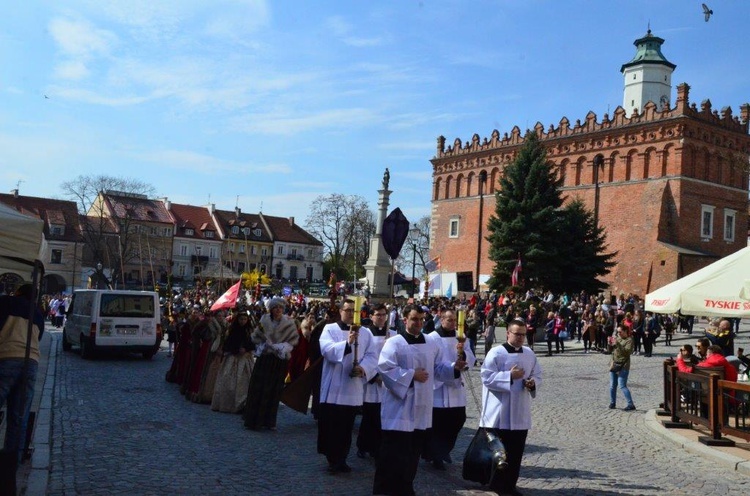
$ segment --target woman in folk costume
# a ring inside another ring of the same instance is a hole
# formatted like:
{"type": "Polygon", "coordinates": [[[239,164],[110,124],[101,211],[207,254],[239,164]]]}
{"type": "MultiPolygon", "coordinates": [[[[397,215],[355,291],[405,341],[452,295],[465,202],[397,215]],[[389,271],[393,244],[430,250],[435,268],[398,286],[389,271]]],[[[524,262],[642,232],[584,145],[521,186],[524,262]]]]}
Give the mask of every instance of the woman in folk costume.
{"type": "Polygon", "coordinates": [[[192,348],[191,363],[188,376],[183,388],[186,399],[192,401],[196,401],[200,392],[204,370],[207,365],[212,343],[221,330],[221,327],[213,316],[206,316],[202,322],[193,329],[192,336],[192,348]]]}
{"type": "Polygon", "coordinates": [[[229,328],[228,334],[223,344],[222,352],[224,357],[215,386],[211,407],[215,411],[234,413],[238,413],[245,407],[254,361],[253,351],[254,345],[251,339],[252,330],[248,313],[240,310],[236,315],[229,328]]]}
{"type": "Polygon", "coordinates": [[[187,319],[185,311],[181,310],[178,315],[178,320],[177,329],[178,337],[171,367],[166,376],[166,381],[182,385],[189,368],[191,352],[191,322],[196,322],[200,313],[199,309],[193,309],[190,315],[190,320],[187,319]]]}
{"type": "Polygon", "coordinates": [[[256,347],[255,354],[257,358],[250,381],[247,403],[243,414],[245,427],[254,431],[264,427],[275,431],[278,407],[288,367],[289,358],[294,347],[298,342],[297,326],[293,320],[284,315],[285,300],[281,298],[273,298],[267,302],[269,313],[263,315],[258,326],[252,334],[251,338],[256,347]]]}
{"type": "Polygon", "coordinates": [[[213,338],[209,346],[209,351],[204,363],[199,389],[197,393],[193,395],[192,401],[205,404],[211,404],[214,393],[214,390],[220,368],[222,363],[223,355],[222,347],[224,342],[227,327],[226,310],[220,310],[209,318],[209,326],[213,338]]]}

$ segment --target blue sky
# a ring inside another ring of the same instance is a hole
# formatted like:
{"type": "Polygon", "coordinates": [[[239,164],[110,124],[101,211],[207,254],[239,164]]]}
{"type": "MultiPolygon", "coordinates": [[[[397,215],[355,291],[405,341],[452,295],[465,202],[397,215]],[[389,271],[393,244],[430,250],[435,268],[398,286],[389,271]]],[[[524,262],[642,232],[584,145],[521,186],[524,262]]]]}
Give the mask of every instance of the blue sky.
{"type": "Polygon", "coordinates": [[[372,1],[88,0],[5,2],[0,24],[0,187],[5,193],[20,184],[21,195],[61,197],[59,183],[80,174],[106,174],[140,178],[175,202],[232,209],[237,201],[244,211],[294,217],[303,224],[312,199],[332,192],[362,195],[374,211],[385,166],[391,170],[391,209],[399,205],[412,222],[430,213],[431,163],[438,135],[469,141],[474,133],[489,137],[493,129],[508,133],[516,124],[523,130],[540,121],[546,128],[565,116],[573,122],[593,110],[599,118],[622,103],[621,65],[634,56],[633,40],[645,34],[649,21],[653,34],[664,38],[663,54],[677,66],[671,82],[690,84],[692,102],[710,98],[715,108],[730,106],[737,115],[740,103],[750,102],[750,53],[746,23],[750,16],[750,1],[709,2],[715,14],[707,24],[697,1],[530,1],[386,0],[372,1]]]}

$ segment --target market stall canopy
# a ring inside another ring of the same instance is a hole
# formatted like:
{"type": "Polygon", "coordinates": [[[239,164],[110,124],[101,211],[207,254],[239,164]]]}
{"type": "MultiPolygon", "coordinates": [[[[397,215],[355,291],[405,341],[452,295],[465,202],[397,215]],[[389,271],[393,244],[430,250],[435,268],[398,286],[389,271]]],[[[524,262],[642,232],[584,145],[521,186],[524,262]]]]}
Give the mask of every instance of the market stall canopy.
{"type": "Polygon", "coordinates": [[[42,234],[44,223],[41,219],[23,214],[4,204],[0,203],[0,272],[9,270],[30,273],[34,260],[38,258],[42,239],[42,234]]]}
{"type": "Polygon", "coordinates": [[[750,247],[746,247],[703,268],[656,290],[646,295],[645,310],[657,313],[673,313],[680,312],[685,315],[720,317],[750,317],[750,247]]]}

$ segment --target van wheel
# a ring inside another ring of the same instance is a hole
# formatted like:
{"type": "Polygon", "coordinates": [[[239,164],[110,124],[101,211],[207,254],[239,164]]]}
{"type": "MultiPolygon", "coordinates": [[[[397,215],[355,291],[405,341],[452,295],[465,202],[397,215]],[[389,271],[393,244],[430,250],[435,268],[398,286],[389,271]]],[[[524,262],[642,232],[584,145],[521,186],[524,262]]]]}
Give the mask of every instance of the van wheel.
{"type": "Polygon", "coordinates": [[[151,360],[154,356],[156,353],[156,351],[149,351],[147,352],[143,352],[142,354],[143,358],[147,360],[151,360]]]}
{"type": "Polygon", "coordinates": [[[70,351],[72,347],[72,345],[68,339],[67,338],[67,334],[65,328],[63,328],[62,337],[62,347],[63,351],[70,351]]]}
{"type": "Polygon", "coordinates": [[[89,360],[93,358],[93,352],[87,338],[82,335],[80,338],[80,352],[82,359],[89,360]]]}

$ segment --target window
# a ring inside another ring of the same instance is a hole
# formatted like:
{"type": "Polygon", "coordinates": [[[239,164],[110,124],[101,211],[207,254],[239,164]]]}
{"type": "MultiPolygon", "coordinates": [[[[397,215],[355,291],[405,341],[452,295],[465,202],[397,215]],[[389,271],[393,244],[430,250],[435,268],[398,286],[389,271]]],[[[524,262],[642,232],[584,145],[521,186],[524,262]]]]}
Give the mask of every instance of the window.
{"type": "Polygon", "coordinates": [[[166,237],[170,237],[172,232],[171,229],[172,228],[164,228],[163,231],[163,236],[166,237]]]}
{"type": "Polygon", "coordinates": [[[239,246],[239,253],[244,254],[245,252],[245,245],[240,243],[239,246]]]}
{"type": "Polygon", "coordinates": [[[181,263],[178,267],[178,276],[184,277],[186,272],[186,266],[182,264],[181,263]]]}
{"type": "Polygon", "coordinates": [[[185,234],[186,236],[190,236],[194,235],[194,229],[190,228],[186,228],[185,230],[185,234]]]}
{"type": "Polygon", "coordinates": [[[235,248],[235,244],[234,243],[230,243],[229,246],[229,251],[230,253],[234,253],[235,248]]]}
{"type": "Polygon", "coordinates": [[[264,247],[261,248],[261,255],[263,256],[267,256],[268,254],[268,248],[264,246],[264,247]]]}
{"type": "Polygon", "coordinates": [[[216,247],[210,247],[209,250],[209,257],[213,259],[217,258],[217,251],[216,247]]]}
{"type": "Polygon", "coordinates": [[[296,257],[297,253],[297,248],[291,248],[290,250],[290,254],[296,257]]]}
{"type": "Polygon", "coordinates": [[[460,219],[456,218],[450,220],[449,231],[449,237],[452,238],[457,238],[459,235],[459,220],[460,219]]]}
{"type": "Polygon", "coordinates": [[[237,266],[237,270],[240,274],[241,273],[245,272],[245,262],[238,262],[237,266]]]}
{"type": "Polygon", "coordinates": [[[64,233],[64,226],[55,225],[50,227],[50,234],[56,236],[62,236],[64,233]]]}
{"type": "Polygon", "coordinates": [[[202,251],[202,247],[200,246],[195,246],[195,254],[200,256],[202,251]]]}
{"type": "Polygon", "coordinates": [[[731,209],[724,209],[724,241],[730,242],[734,242],[735,238],[735,225],[736,211],[731,209]]]}
{"type": "Polygon", "coordinates": [[[231,233],[235,235],[239,234],[239,227],[237,226],[233,226],[231,229],[231,233]]]}
{"type": "Polygon", "coordinates": [[[250,248],[250,254],[252,255],[256,255],[257,253],[257,246],[255,245],[251,245],[250,248]]]}
{"type": "Polygon", "coordinates": [[[61,264],[62,262],[62,250],[60,249],[52,249],[51,252],[50,263],[55,264],[61,264]]]}
{"type": "Polygon", "coordinates": [[[150,227],[149,230],[150,235],[157,236],[157,227],[150,227]]]}
{"type": "Polygon", "coordinates": [[[253,231],[253,235],[257,237],[261,237],[262,232],[261,229],[256,229],[254,230],[253,231]]]}
{"type": "Polygon", "coordinates": [[[214,238],[214,232],[212,231],[204,231],[204,237],[207,238],[214,238]]]}
{"type": "Polygon", "coordinates": [[[187,256],[188,249],[187,245],[180,245],[180,256],[187,256]]]}
{"type": "Polygon", "coordinates": [[[307,251],[307,256],[308,258],[312,258],[313,252],[314,251],[310,248],[308,248],[307,251]]]}
{"type": "Polygon", "coordinates": [[[711,239],[713,236],[713,219],[714,211],[715,207],[710,205],[702,205],[701,214],[701,238],[706,239],[711,239]]]}
{"type": "Polygon", "coordinates": [[[295,266],[291,266],[289,270],[289,277],[291,280],[295,280],[298,278],[297,269],[299,269],[295,266]]]}
{"type": "Polygon", "coordinates": [[[283,245],[279,245],[277,248],[277,255],[283,255],[284,253],[284,247],[283,245]]]}
{"type": "Polygon", "coordinates": [[[249,236],[251,231],[249,227],[245,227],[244,229],[243,227],[243,233],[245,237],[249,236]]]}

